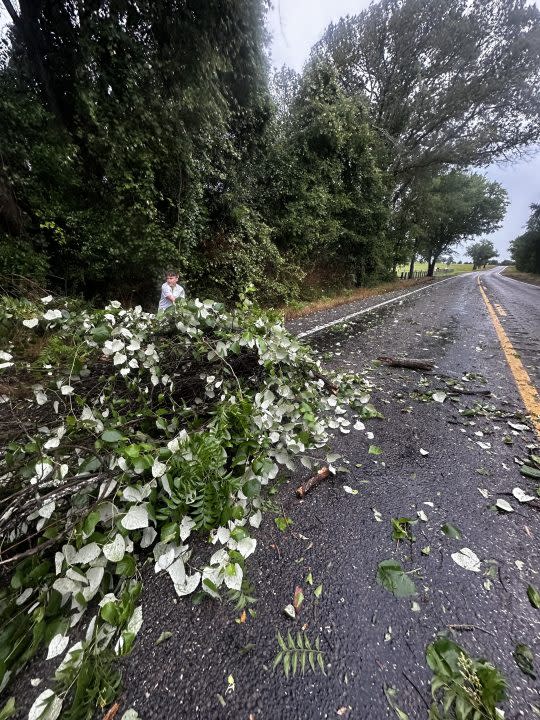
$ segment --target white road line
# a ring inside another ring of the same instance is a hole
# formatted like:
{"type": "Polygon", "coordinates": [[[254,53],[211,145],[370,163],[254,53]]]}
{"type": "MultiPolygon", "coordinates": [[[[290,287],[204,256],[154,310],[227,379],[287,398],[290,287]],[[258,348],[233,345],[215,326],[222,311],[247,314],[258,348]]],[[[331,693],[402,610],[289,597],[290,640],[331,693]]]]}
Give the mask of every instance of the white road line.
{"type": "Polygon", "coordinates": [[[437,286],[447,281],[456,279],[458,277],[462,277],[469,274],[465,273],[441,280],[434,283],[406,293],[397,297],[385,301],[373,306],[358,311],[336,319],[330,322],[313,328],[297,334],[298,338],[306,337],[314,334],[332,326],[366,313],[371,312],[381,307],[391,304],[411,295],[437,286]]]}

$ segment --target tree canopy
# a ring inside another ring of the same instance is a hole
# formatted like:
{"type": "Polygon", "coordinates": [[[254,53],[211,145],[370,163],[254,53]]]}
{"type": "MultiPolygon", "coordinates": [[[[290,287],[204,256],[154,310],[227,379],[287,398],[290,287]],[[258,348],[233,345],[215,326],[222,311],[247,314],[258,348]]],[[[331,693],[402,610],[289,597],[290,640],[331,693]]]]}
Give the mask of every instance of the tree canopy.
{"type": "Polygon", "coordinates": [[[447,166],[485,165],[496,158],[514,156],[540,137],[538,118],[540,111],[540,10],[522,0],[381,0],[359,14],[331,24],[312,53],[333,63],[346,93],[366,99],[374,125],[393,150],[391,166],[401,184],[407,184],[419,170],[447,166]]]}
{"type": "Polygon", "coordinates": [[[531,207],[531,214],[528,220],[525,233],[519,236],[513,240],[510,246],[511,255],[517,270],[524,272],[540,274],[540,204],[533,204],[531,207]]]}
{"type": "Polygon", "coordinates": [[[493,242],[486,239],[484,239],[472,244],[467,247],[467,255],[473,260],[473,271],[481,267],[485,267],[489,261],[499,256],[499,254],[493,244],[493,242]]]}
{"type": "Polygon", "coordinates": [[[189,282],[188,290],[232,302],[251,284],[261,301],[271,305],[289,301],[326,277],[338,289],[391,277],[396,265],[421,253],[431,258],[465,238],[488,231],[501,221],[462,224],[462,203],[450,203],[457,215],[436,219],[436,208],[458,174],[478,199],[482,193],[493,200],[498,191],[465,174],[495,159],[516,157],[540,137],[540,11],[523,0],[380,0],[365,11],[329,27],[300,74],[286,68],[270,77],[265,24],[266,0],[136,0],[22,0],[18,3],[2,0],[12,20],[8,41],[0,51],[0,275],[24,275],[69,294],[152,303],[160,270],[174,265],[189,282]]]}

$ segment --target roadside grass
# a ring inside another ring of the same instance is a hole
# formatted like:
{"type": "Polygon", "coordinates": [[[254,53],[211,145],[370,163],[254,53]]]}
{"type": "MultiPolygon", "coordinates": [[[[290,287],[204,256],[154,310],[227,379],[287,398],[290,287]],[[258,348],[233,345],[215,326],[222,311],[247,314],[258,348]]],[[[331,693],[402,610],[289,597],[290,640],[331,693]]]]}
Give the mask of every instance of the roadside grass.
{"type": "Polygon", "coordinates": [[[508,266],[501,272],[505,275],[513,279],[521,281],[527,283],[535,285],[540,286],[540,274],[527,273],[518,271],[516,270],[515,266],[508,266]]]}
{"type": "MultiPolygon", "coordinates": [[[[432,282],[433,278],[423,277],[409,280],[396,279],[368,288],[356,288],[340,292],[330,296],[324,295],[316,299],[303,302],[294,302],[288,305],[277,308],[283,313],[286,320],[302,317],[321,310],[330,309],[354,301],[388,293],[397,290],[418,287],[432,282]]],[[[446,278],[458,274],[472,271],[473,263],[453,263],[448,266],[440,265],[434,279],[446,278]]],[[[428,263],[418,261],[415,265],[415,272],[427,272],[428,263]]],[[[403,272],[408,272],[409,264],[397,266],[396,271],[398,277],[403,272]]],[[[488,265],[486,270],[496,266],[488,265]]]]}
{"type": "MultiPolygon", "coordinates": [[[[437,265],[438,273],[446,275],[464,272],[472,271],[473,267],[473,263],[451,263],[450,265],[442,264],[437,265]]],[[[425,272],[428,268],[428,262],[416,262],[414,268],[415,272],[425,272]]],[[[409,268],[409,263],[397,266],[396,271],[399,275],[403,272],[408,272],[409,268]]],[[[494,267],[490,265],[489,267],[494,267]]]]}
{"type": "Polygon", "coordinates": [[[334,308],[357,300],[364,299],[402,289],[410,289],[431,283],[434,279],[425,277],[411,280],[395,280],[383,283],[379,285],[367,288],[356,288],[335,295],[330,297],[324,296],[313,301],[309,301],[304,303],[296,303],[280,308],[287,320],[305,316],[317,311],[334,308]]]}

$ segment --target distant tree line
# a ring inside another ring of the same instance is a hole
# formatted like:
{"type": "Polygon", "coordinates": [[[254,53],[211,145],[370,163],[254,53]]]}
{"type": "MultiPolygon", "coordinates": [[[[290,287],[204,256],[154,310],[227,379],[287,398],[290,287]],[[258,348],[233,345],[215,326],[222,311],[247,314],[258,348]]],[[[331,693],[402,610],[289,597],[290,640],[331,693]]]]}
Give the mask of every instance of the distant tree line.
{"type": "Polygon", "coordinates": [[[510,246],[511,255],[517,270],[536,274],[540,274],[540,204],[533,204],[531,207],[531,213],[526,226],[526,232],[513,240],[510,246]]]}
{"type": "Polygon", "coordinates": [[[503,220],[507,199],[502,187],[469,170],[501,157],[510,158],[540,138],[540,11],[520,0],[381,0],[362,13],[331,25],[313,49],[301,75],[285,68],[271,75],[267,55],[266,0],[30,0],[2,0],[13,22],[0,53],[0,274],[34,277],[38,282],[90,298],[115,296],[128,301],[153,296],[159,271],[175,265],[189,281],[189,290],[232,301],[250,283],[264,303],[280,303],[294,298],[313,285],[329,283],[337,287],[369,284],[392,276],[398,264],[424,257],[432,274],[437,260],[463,240],[493,231],[503,220]]]}

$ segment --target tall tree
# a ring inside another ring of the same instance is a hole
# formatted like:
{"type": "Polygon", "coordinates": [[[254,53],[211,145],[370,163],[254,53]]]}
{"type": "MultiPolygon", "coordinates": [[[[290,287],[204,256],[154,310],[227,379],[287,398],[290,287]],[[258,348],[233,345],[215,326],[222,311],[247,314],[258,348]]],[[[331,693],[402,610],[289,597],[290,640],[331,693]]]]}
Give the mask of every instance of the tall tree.
{"type": "Polygon", "coordinates": [[[314,56],[321,57],[332,63],[348,95],[366,97],[373,123],[392,151],[391,170],[396,174],[398,190],[403,191],[418,172],[427,168],[435,172],[446,166],[484,165],[500,157],[514,157],[540,138],[540,10],[524,0],[380,0],[358,15],[345,18],[330,26],[313,51],[314,56]]]}
{"type": "Polygon", "coordinates": [[[283,103],[278,119],[273,161],[269,169],[268,189],[264,196],[268,215],[275,226],[276,244],[285,252],[291,253],[307,266],[340,267],[359,285],[387,270],[390,259],[390,250],[385,233],[388,215],[386,178],[380,167],[378,138],[371,130],[364,105],[353,98],[348,98],[337,81],[333,67],[323,62],[309,63],[291,93],[290,76],[282,73],[274,81],[280,84],[279,97],[289,97],[288,103],[283,103]]]}
{"type": "Polygon", "coordinates": [[[441,254],[446,253],[462,241],[480,234],[492,232],[499,227],[504,217],[508,201],[506,192],[499,183],[489,181],[481,175],[453,171],[434,177],[426,189],[420,226],[422,234],[419,249],[420,253],[428,263],[428,276],[433,275],[435,265],[441,254]]]}
{"type": "Polygon", "coordinates": [[[263,0],[225,0],[219,4],[204,0],[21,0],[16,8],[9,0],[3,0],[13,20],[11,49],[0,69],[0,111],[10,131],[0,136],[0,146],[8,180],[21,204],[24,232],[36,248],[44,248],[53,274],[65,276],[70,289],[83,289],[89,295],[123,285],[135,290],[152,286],[155,271],[166,263],[192,265],[202,284],[210,271],[203,258],[222,245],[223,227],[235,226],[237,242],[234,255],[246,244],[245,231],[232,216],[229,201],[236,202],[238,187],[250,191],[242,172],[269,114],[263,0]]]}

